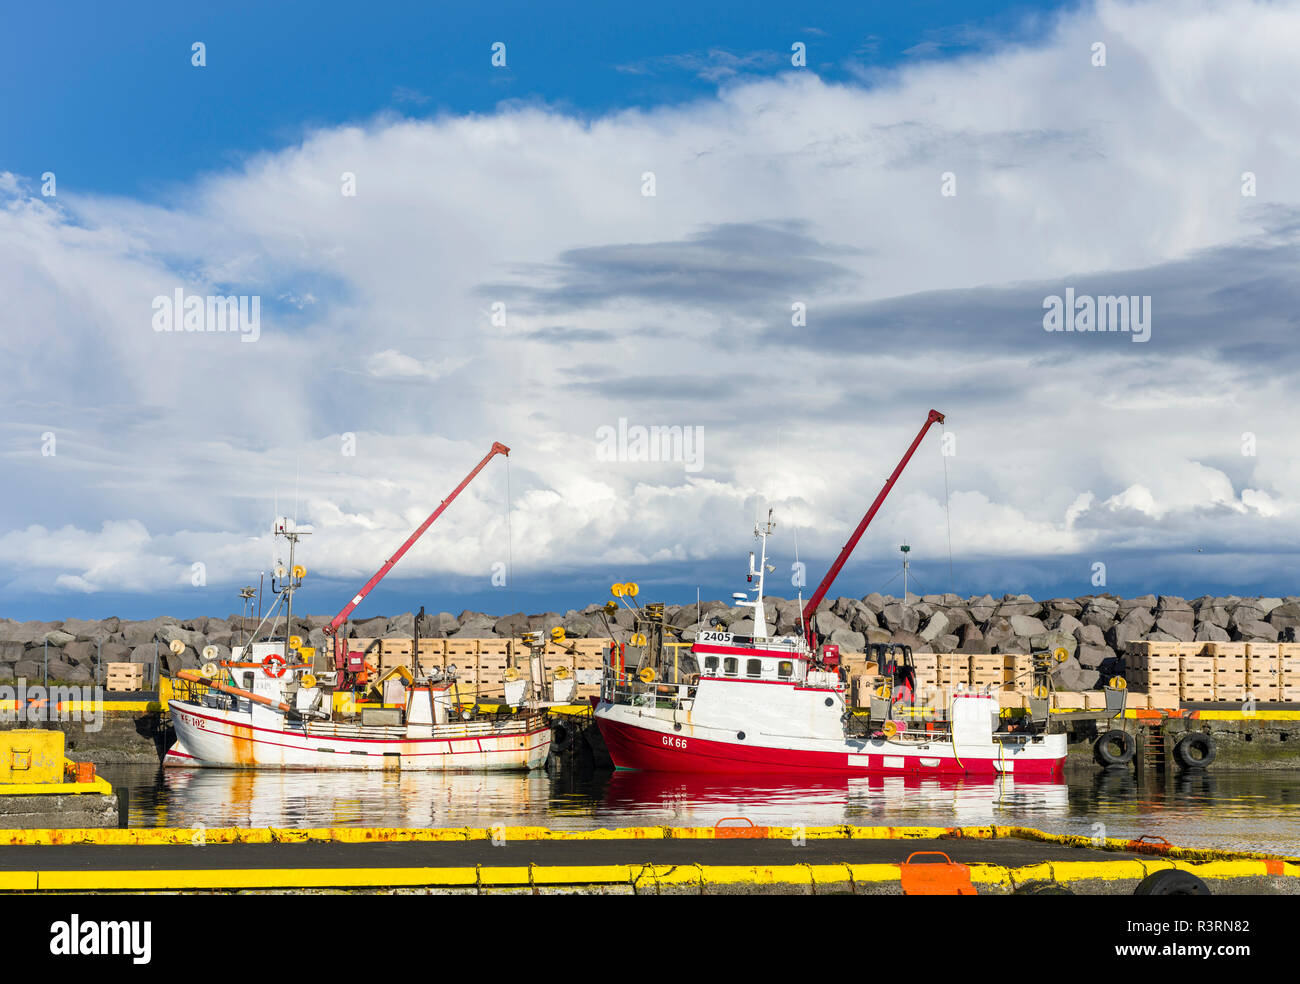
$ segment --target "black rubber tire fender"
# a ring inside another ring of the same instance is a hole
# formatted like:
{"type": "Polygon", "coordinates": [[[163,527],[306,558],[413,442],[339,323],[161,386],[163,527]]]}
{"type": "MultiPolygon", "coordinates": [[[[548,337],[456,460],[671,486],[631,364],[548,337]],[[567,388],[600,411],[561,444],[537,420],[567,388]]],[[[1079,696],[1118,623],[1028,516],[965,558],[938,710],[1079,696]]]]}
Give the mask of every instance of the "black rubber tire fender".
{"type": "Polygon", "coordinates": [[[1204,769],[1214,762],[1217,754],[1217,747],[1212,737],[1205,732],[1193,731],[1184,735],[1175,746],[1173,753],[1176,761],[1185,769],[1204,769]]]}
{"type": "Polygon", "coordinates": [[[1190,872],[1178,869],[1166,869],[1154,873],[1143,879],[1134,891],[1133,895],[1179,895],[1208,896],[1212,894],[1204,881],[1190,872]]]}
{"type": "Polygon", "coordinates": [[[567,724],[561,723],[557,723],[552,726],[551,743],[551,750],[557,753],[561,753],[567,750],[571,744],[573,736],[571,728],[567,724]]]}
{"type": "Polygon", "coordinates": [[[1107,767],[1127,765],[1134,757],[1137,747],[1136,740],[1133,735],[1120,729],[1112,729],[1099,736],[1094,744],[1094,758],[1098,764],[1107,767]],[[1120,745],[1120,751],[1116,752],[1112,747],[1113,743],[1120,745]]]}

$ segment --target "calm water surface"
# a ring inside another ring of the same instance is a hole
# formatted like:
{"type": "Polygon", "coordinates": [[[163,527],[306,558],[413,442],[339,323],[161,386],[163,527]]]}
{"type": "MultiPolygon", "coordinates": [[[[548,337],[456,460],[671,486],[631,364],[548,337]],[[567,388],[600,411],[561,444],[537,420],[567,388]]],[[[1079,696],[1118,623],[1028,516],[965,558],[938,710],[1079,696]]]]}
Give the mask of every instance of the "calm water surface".
{"type": "Polygon", "coordinates": [[[244,826],[253,827],[388,826],[415,827],[544,825],[563,830],[640,825],[705,826],[730,817],[745,817],[760,825],[1027,825],[1051,832],[1118,837],[1161,836],[1175,844],[1300,854],[1300,781],[1291,773],[1224,772],[1171,777],[1162,783],[1139,789],[1131,774],[1079,776],[1065,784],[921,780],[891,778],[806,780],[790,777],[738,781],[631,772],[495,774],[392,774],[263,772],[159,769],[153,766],[104,767],[101,772],[116,785],[130,787],[132,826],[244,826]]]}

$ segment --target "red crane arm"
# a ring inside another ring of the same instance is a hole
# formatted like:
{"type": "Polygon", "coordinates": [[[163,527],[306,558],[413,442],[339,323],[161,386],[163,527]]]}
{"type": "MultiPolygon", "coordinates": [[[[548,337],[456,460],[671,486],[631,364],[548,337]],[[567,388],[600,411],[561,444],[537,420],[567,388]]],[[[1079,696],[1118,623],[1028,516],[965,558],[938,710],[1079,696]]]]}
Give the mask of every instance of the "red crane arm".
{"type": "Polygon", "coordinates": [[[863,534],[911,458],[930,427],[936,422],[943,423],[945,416],[932,408],[925,423],[892,473],[809,601],[804,608],[802,615],[809,648],[815,648],[815,636],[812,621],[814,614],[863,534]]]}
{"type": "MultiPolygon", "coordinates": [[[[395,565],[409,549],[439,517],[446,508],[489,462],[497,454],[509,455],[510,448],[498,442],[494,442],[490,451],[477,465],[371,578],[354,597],[333,619],[323,630],[326,635],[334,635],[352,612],[395,565]]],[[[336,638],[336,651],[340,641],[336,638]]]]}

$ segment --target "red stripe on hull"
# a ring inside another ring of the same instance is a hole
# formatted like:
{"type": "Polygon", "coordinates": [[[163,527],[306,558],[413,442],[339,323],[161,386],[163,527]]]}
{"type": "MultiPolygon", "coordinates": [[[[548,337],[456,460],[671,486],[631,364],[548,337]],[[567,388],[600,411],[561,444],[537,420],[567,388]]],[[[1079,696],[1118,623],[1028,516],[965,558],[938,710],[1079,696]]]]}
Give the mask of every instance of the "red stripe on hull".
{"type": "MultiPolygon", "coordinates": [[[[902,767],[884,765],[884,754],[869,753],[869,765],[850,764],[848,753],[786,749],[671,735],[649,729],[638,728],[598,716],[597,723],[615,766],[623,769],[704,774],[751,774],[787,772],[862,775],[1000,775],[996,759],[962,758],[960,764],[950,756],[923,756],[905,757],[902,767]],[[921,757],[939,759],[939,765],[921,765],[921,757]]],[[[1025,759],[1014,760],[1010,774],[1014,778],[1059,778],[1063,771],[1063,759],[1025,759]]]]}

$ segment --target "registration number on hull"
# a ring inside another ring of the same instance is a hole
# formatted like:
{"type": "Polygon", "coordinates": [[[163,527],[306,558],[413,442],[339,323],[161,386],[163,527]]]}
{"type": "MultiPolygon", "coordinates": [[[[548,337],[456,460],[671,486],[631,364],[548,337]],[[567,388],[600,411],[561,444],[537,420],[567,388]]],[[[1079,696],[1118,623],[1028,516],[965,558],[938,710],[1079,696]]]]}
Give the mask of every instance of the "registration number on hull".
{"type": "Polygon", "coordinates": [[[663,746],[684,749],[687,747],[687,739],[679,737],[664,735],[662,739],[663,746]]]}

